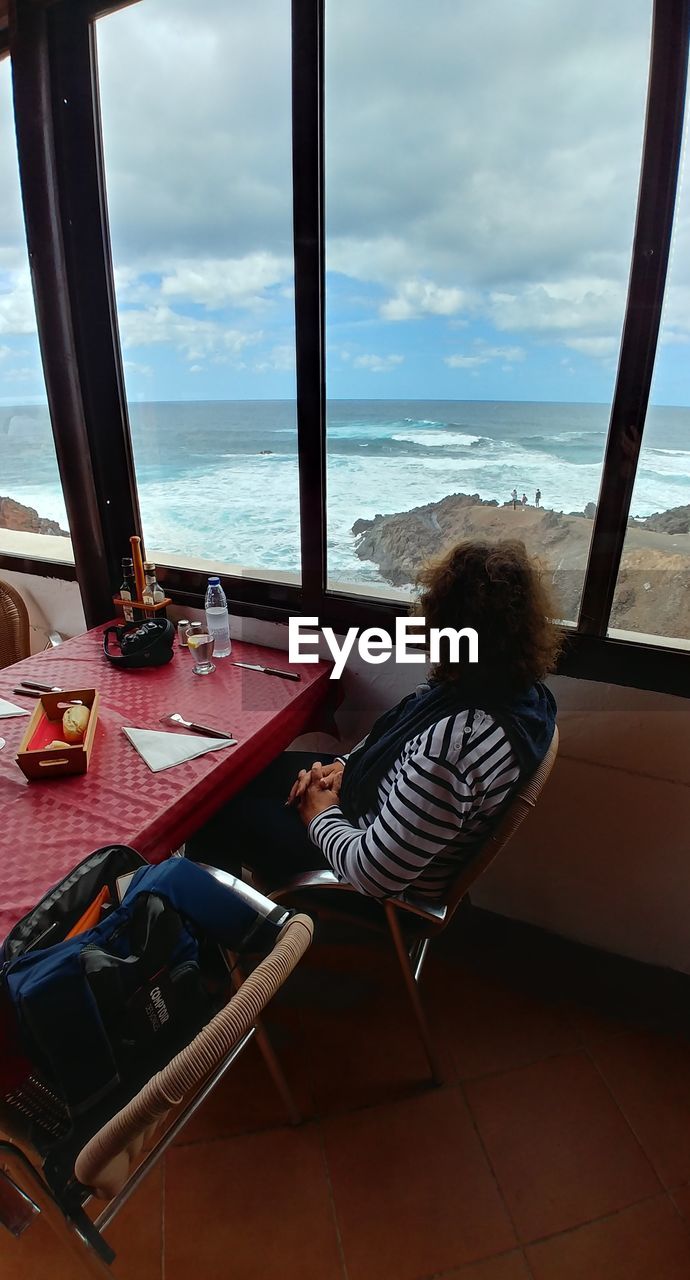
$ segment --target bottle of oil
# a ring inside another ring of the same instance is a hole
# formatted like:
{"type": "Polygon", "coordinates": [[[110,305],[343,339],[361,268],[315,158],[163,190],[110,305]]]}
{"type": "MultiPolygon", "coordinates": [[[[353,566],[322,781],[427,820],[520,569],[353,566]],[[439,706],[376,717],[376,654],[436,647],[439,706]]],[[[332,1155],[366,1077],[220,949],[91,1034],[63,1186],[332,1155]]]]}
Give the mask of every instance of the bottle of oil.
{"type": "Polygon", "coordinates": [[[126,557],[122,559],[122,567],[123,579],[122,584],[119,589],[120,598],[123,602],[123,609],[124,621],[129,622],[134,621],[135,612],[131,603],[127,603],[137,599],[135,578],[132,559],[126,557]]]}

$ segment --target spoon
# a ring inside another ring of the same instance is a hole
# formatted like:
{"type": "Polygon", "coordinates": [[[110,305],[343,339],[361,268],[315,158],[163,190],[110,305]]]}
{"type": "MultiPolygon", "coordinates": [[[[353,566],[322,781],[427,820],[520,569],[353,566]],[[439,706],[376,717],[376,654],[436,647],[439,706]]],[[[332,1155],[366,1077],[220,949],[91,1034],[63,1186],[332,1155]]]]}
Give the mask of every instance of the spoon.
{"type": "Polygon", "coordinates": [[[184,719],[181,714],[176,712],[160,718],[160,723],[166,724],[170,723],[181,726],[209,737],[217,738],[231,741],[235,741],[230,734],[214,729],[205,727],[199,724],[184,719]]]}

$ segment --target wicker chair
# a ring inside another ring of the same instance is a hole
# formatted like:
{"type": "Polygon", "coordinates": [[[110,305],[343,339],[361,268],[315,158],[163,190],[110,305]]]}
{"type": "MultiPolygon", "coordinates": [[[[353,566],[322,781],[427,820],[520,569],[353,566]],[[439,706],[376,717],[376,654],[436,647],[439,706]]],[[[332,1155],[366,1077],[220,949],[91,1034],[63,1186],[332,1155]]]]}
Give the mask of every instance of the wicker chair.
{"type": "MultiPolygon", "coordinates": [[[[499,854],[534,807],[551,772],[557,755],[559,736],[557,726],[546,756],[531,778],[515,793],[497,826],[484,842],[471,862],[462,869],[443,902],[431,903],[408,890],[402,897],[383,900],[381,904],[393,943],[434,1082],[440,1084],[443,1080],[439,1057],[434,1046],[420,995],[419,984],[424,962],[430,941],[447,927],[460,903],[475,882],[499,854]],[[400,920],[401,912],[406,916],[406,928],[404,934],[400,920]]],[[[321,892],[333,891],[357,893],[353,886],[337,879],[331,870],[303,873],[284,885],[267,893],[275,902],[289,899],[306,891],[309,895],[310,910],[321,892]]]]}
{"type": "Polygon", "coordinates": [[[0,580],[0,668],[4,668],[29,656],[30,648],[29,615],[25,604],[19,592],[7,582],[0,580]]]}
{"type": "MultiPolygon", "coordinates": [[[[0,1133],[0,1177],[9,1179],[6,1188],[32,1203],[70,1252],[83,1274],[101,1278],[114,1276],[109,1265],[114,1256],[102,1233],[254,1035],[265,1061],[287,1107],[290,1122],[299,1123],[301,1118],[269,1041],[258,1020],[263,1009],[282,986],[312,942],[313,923],[306,915],[295,915],[287,920],[271,951],[244,980],[232,958],[235,992],[230,1000],[180,1053],[154,1075],[124,1107],[106,1121],[79,1151],[73,1164],[73,1175],[62,1189],[46,1176],[47,1165],[27,1142],[20,1123],[14,1129],[4,1112],[2,1122],[8,1140],[0,1133]],[[93,1222],[82,1208],[91,1195],[109,1201],[93,1222]]],[[[18,1203],[13,1216],[22,1224],[18,1203]]],[[[25,1225],[30,1225],[30,1215],[24,1213],[25,1225]]]]}

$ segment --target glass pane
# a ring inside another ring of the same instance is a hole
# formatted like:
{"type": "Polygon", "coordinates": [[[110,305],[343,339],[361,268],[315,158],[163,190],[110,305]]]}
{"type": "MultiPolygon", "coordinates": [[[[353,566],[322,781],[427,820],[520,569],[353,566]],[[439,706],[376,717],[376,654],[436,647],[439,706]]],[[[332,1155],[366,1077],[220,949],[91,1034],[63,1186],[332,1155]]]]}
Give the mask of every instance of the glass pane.
{"type": "Polygon", "coordinates": [[[535,0],[520,6],[505,0],[433,0],[425,7],[412,0],[329,0],[326,75],[329,563],[331,584],[361,584],[371,590],[407,589],[421,559],[461,537],[522,537],[556,574],[564,618],[576,619],[598,491],[624,311],[638,188],[652,13],[649,1],[535,0]]]}
{"type": "Polygon", "coordinates": [[[0,60],[0,550],[71,562],[73,557],[46,398],[38,341],[22,211],[13,114],[10,59],[0,60]]]}
{"type": "Polygon", "coordinates": [[[631,507],[631,520],[626,537],[611,618],[610,634],[638,633],[687,645],[690,640],[690,182],[687,172],[688,152],[688,98],[686,102],[685,138],[662,323],[649,408],[631,507]]]}
{"type": "Polygon", "coordinates": [[[186,0],[150,0],[101,19],[97,24],[103,136],[119,320],[145,543],[149,556],[162,564],[200,563],[294,580],[299,573],[298,471],[295,404],[290,101],[290,8],[288,0],[263,0],[251,6],[201,0],[190,9],[186,0]]]}

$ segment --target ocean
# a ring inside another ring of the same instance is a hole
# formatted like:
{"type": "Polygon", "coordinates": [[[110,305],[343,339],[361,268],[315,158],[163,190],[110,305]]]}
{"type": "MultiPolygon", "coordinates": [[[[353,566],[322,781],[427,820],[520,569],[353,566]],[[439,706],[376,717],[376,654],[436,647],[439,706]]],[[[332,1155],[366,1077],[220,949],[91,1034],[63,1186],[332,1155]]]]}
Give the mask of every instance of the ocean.
{"type": "MultiPolygon", "coordinates": [[[[597,499],[608,418],[606,405],[507,402],[355,400],[328,403],[328,513],[330,577],[342,581],[378,581],[377,568],[356,558],[351,530],[355,520],[409,509],[459,491],[507,502],[514,487],[533,503],[536,488],[541,490],[543,507],[576,512],[597,499]]],[[[148,548],[269,569],[299,572],[298,478],[294,403],[285,401],[133,402],[130,410],[145,541],[148,548]]],[[[36,509],[40,515],[67,525],[46,407],[31,406],[0,407],[0,492],[36,509]]],[[[631,514],[641,516],[690,503],[690,408],[657,407],[650,410],[631,514]]]]}

